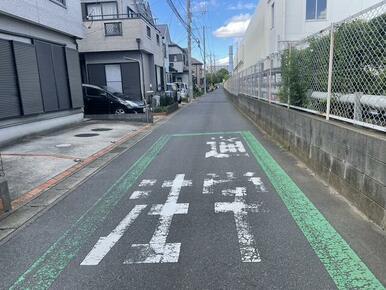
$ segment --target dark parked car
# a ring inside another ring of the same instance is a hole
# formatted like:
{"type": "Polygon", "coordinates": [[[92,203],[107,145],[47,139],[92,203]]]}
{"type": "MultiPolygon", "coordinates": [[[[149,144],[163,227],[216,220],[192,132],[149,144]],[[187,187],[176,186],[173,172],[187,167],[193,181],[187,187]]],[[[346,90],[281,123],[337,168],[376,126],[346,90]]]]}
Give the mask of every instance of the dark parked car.
{"type": "Polygon", "coordinates": [[[143,101],[136,101],[130,100],[130,97],[125,95],[121,93],[113,92],[107,88],[103,88],[95,85],[84,84],[82,85],[83,89],[84,105],[85,114],[115,114],[138,113],[142,113],[146,112],[146,107],[143,101]]]}

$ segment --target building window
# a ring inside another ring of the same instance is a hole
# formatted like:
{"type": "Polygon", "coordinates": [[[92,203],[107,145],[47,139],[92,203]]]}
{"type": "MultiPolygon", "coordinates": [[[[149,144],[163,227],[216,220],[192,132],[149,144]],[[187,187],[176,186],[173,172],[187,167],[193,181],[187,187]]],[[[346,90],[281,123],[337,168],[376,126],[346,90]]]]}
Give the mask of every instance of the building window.
{"type": "Polygon", "coordinates": [[[149,26],[145,26],[147,27],[147,34],[148,38],[151,38],[151,30],[149,26]]]}
{"type": "Polygon", "coordinates": [[[66,7],[66,0],[49,0],[52,2],[60,5],[61,6],[66,7]]]}
{"type": "Polygon", "coordinates": [[[156,36],[157,44],[160,45],[160,38],[158,34],[156,36]]]}
{"type": "Polygon", "coordinates": [[[114,23],[105,23],[105,35],[108,36],[118,36],[122,35],[122,24],[121,22],[118,22],[114,23]]]}
{"type": "Polygon", "coordinates": [[[90,3],[86,4],[87,17],[90,21],[91,20],[115,19],[118,18],[118,12],[117,3],[115,2],[104,2],[100,3],[90,3]]]}
{"type": "Polygon", "coordinates": [[[272,3],[271,8],[271,28],[274,28],[275,22],[275,3],[272,3]]]}
{"type": "Polygon", "coordinates": [[[306,0],[306,20],[319,20],[326,19],[327,9],[327,0],[306,0]]]}

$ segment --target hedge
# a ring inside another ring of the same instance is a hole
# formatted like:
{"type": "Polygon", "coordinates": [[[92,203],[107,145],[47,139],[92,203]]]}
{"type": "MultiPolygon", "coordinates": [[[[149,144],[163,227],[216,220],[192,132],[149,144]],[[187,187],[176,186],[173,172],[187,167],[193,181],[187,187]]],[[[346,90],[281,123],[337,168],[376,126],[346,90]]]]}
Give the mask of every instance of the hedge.
{"type": "MultiPolygon", "coordinates": [[[[333,72],[333,93],[351,93],[360,92],[371,95],[386,95],[386,13],[369,21],[359,19],[346,23],[341,24],[335,28],[335,32],[333,72]]],[[[281,62],[282,70],[282,84],[280,96],[282,102],[287,102],[289,96],[291,105],[307,106],[307,96],[312,91],[318,91],[327,92],[330,39],[330,34],[308,38],[308,47],[301,49],[294,48],[284,51],[281,62]]]]}

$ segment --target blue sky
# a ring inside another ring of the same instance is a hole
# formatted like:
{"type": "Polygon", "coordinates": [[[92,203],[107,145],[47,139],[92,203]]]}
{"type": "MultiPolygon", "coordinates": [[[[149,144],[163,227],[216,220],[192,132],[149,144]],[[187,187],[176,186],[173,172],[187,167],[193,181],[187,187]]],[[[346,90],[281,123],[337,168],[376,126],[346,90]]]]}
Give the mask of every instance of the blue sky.
{"type": "MultiPolygon", "coordinates": [[[[218,63],[223,63],[227,62],[228,50],[229,45],[235,44],[236,40],[240,38],[248,25],[250,17],[254,13],[258,0],[192,0],[193,22],[193,33],[202,41],[202,28],[204,24],[207,28],[207,56],[210,53],[214,54],[218,63]]],[[[168,24],[171,34],[172,40],[183,47],[187,47],[187,38],[185,30],[169,7],[166,0],[149,0],[153,13],[153,17],[157,18],[157,23],[162,24],[168,24]]],[[[172,0],[182,16],[186,19],[186,5],[185,0],[172,0]]],[[[202,60],[202,54],[198,48],[197,43],[193,42],[193,57],[202,60]]]]}

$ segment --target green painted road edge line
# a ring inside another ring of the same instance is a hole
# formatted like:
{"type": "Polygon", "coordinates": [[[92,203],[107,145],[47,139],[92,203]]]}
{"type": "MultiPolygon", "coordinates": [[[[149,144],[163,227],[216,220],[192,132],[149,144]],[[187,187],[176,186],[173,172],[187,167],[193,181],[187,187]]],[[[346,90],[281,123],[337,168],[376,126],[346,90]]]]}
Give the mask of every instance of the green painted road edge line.
{"type": "Polygon", "coordinates": [[[237,131],[229,131],[227,132],[207,132],[187,133],[182,133],[172,134],[169,136],[174,137],[189,137],[200,136],[217,135],[225,135],[236,134],[240,134],[243,132],[237,131]]]}
{"type": "Polygon", "coordinates": [[[297,224],[302,231],[311,246],[321,261],[339,289],[385,289],[373,274],[344,240],[329,223],[319,211],[267,151],[257,140],[251,132],[241,132],[243,137],[260,166],[261,166],[297,224]]]}
{"type": "Polygon", "coordinates": [[[48,289],[60,274],[77,255],[82,246],[97,229],[120,200],[123,196],[127,195],[128,190],[134,185],[136,181],[159,153],[171,137],[169,136],[163,136],[153,144],[151,148],[134,163],[96,202],[93,206],[86,211],[72,226],[69,230],[56,241],[41,257],[37,259],[27,271],[21,276],[18,279],[10,289],[48,289]]]}

